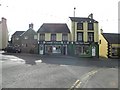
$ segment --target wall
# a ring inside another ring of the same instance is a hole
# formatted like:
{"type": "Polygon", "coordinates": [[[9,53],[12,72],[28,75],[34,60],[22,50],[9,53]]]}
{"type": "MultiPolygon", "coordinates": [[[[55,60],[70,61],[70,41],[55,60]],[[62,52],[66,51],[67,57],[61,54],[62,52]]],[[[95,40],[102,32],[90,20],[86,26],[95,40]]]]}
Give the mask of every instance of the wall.
{"type": "Polygon", "coordinates": [[[45,33],[45,41],[51,41],[51,33],[45,33]]]}
{"type": "Polygon", "coordinates": [[[0,51],[2,48],[2,24],[0,20],[0,51]]]}
{"type": "Polygon", "coordinates": [[[88,32],[94,32],[94,41],[97,42],[98,42],[98,30],[99,26],[98,28],[98,23],[94,23],[94,30],[88,30],[87,26],[88,27],[87,25],[89,24],[86,22],[84,22],[83,25],[83,30],[77,30],[77,22],[75,22],[75,23],[71,21],[71,25],[72,23],[71,27],[72,31],[71,38],[72,41],[77,41],[77,32],[83,32],[84,43],[85,42],[89,41],[88,40],[88,32]],[[74,27],[74,25],[75,25],[75,26],[74,27]]]}
{"type": "Polygon", "coordinates": [[[62,41],[62,33],[57,33],[56,36],[56,41],[62,41]]]}
{"type": "Polygon", "coordinates": [[[8,39],[9,39],[7,26],[7,20],[4,18],[2,18],[1,24],[2,32],[2,36],[1,34],[2,38],[2,49],[6,48],[8,44],[8,39]]]}
{"type": "Polygon", "coordinates": [[[101,44],[99,44],[99,56],[102,57],[109,58],[107,56],[108,52],[107,48],[108,50],[108,43],[103,36],[103,35],[100,34],[99,36],[99,40],[101,40],[101,44]]]}

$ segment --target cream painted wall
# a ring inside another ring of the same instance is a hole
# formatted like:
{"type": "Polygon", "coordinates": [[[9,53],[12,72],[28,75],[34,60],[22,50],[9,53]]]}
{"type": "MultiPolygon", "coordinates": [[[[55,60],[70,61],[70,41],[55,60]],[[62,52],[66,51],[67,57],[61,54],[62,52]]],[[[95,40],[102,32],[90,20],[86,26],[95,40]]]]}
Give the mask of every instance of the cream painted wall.
{"type": "Polygon", "coordinates": [[[51,41],[51,33],[45,33],[45,41],[51,41]]]}
{"type": "Polygon", "coordinates": [[[87,27],[87,22],[83,23],[83,29],[84,27],[83,32],[84,32],[83,35],[84,36],[83,39],[84,37],[83,41],[86,42],[88,41],[88,34],[87,30],[88,32],[87,27]]]}
{"type": "Polygon", "coordinates": [[[71,41],[71,34],[68,34],[68,41],[71,41]]]}
{"type": "Polygon", "coordinates": [[[88,23],[86,22],[84,22],[83,25],[83,30],[77,30],[77,22],[75,22],[75,32],[74,29],[74,24],[71,20],[71,25],[72,23],[71,27],[72,31],[71,36],[71,40],[74,41],[74,37],[75,37],[75,41],[77,41],[77,32],[83,32],[83,41],[86,42],[88,41],[88,32],[94,32],[94,41],[97,42],[98,42],[99,37],[98,34],[99,34],[98,31],[99,27],[98,29],[98,23],[94,23],[94,30],[88,30],[88,25],[87,27],[88,23]]]}
{"type": "Polygon", "coordinates": [[[99,30],[98,23],[94,23],[94,29],[95,27],[94,32],[94,41],[97,42],[98,42],[99,38],[99,30]]]}
{"type": "Polygon", "coordinates": [[[57,33],[56,36],[56,41],[62,41],[62,33],[57,33]]]}
{"type": "Polygon", "coordinates": [[[120,48],[120,44],[112,44],[112,48],[113,47],[119,48],[118,47],[120,48]]]}
{"type": "Polygon", "coordinates": [[[108,50],[107,51],[108,47],[108,44],[106,40],[104,39],[103,35],[100,34],[99,36],[99,40],[101,40],[101,44],[99,44],[99,56],[103,57],[108,58],[107,56],[108,50]]]}
{"type": "Polygon", "coordinates": [[[2,49],[2,25],[0,21],[0,49],[2,49]]]}

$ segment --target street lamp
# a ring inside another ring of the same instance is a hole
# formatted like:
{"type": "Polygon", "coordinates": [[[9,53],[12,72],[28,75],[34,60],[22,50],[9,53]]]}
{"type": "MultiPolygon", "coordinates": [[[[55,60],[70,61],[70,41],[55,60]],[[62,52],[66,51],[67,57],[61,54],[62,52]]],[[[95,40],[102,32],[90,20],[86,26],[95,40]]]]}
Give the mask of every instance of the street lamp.
{"type": "Polygon", "coordinates": [[[74,39],[73,39],[75,42],[75,13],[76,7],[74,7],[74,39]]]}

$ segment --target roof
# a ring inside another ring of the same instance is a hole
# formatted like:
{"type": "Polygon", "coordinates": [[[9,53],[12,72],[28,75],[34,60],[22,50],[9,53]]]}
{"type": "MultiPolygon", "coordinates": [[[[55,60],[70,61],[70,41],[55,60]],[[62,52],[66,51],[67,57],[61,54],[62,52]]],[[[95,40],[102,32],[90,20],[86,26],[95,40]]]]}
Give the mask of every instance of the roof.
{"type": "Polygon", "coordinates": [[[98,23],[99,22],[95,20],[90,18],[82,17],[68,17],[72,20],[70,21],[81,22],[85,22],[85,21],[94,23],[98,23]]]}
{"type": "Polygon", "coordinates": [[[16,31],[12,36],[14,35],[19,36],[26,31],[16,31]]]}
{"type": "Polygon", "coordinates": [[[45,23],[38,29],[37,33],[70,33],[70,31],[67,25],[68,24],[62,23],[45,23]]]}
{"type": "Polygon", "coordinates": [[[20,36],[22,36],[26,34],[27,32],[32,31],[31,33],[34,34],[32,33],[37,34],[33,29],[34,28],[29,28],[28,30],[23,32],[20,36]]]}
{"type": "Polygon", "coordinates": [[[108,42],[108,43],[113,44],[120,44],[120,34],[118,33],[102,33],[102,34],[104,37],[108,42]]]}

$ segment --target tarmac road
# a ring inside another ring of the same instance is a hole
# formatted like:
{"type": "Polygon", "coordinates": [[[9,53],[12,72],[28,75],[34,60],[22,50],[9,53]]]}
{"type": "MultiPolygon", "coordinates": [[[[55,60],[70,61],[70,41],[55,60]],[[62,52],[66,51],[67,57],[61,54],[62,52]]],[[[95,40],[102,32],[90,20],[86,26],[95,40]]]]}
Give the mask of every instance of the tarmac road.
{"type": "Polygon", "coordinates": [[[68,56],[43,56],[28,54],[3,54],[2,56],[2,60],[0,61],[2,64],[2,68],[1,66],[2,72],[2,88],[70,88],[68,89],[77,88],[118,88],[118,61],[113,59],[111,60],[104,60],[93,58],[79,58],[68,56]]]}

